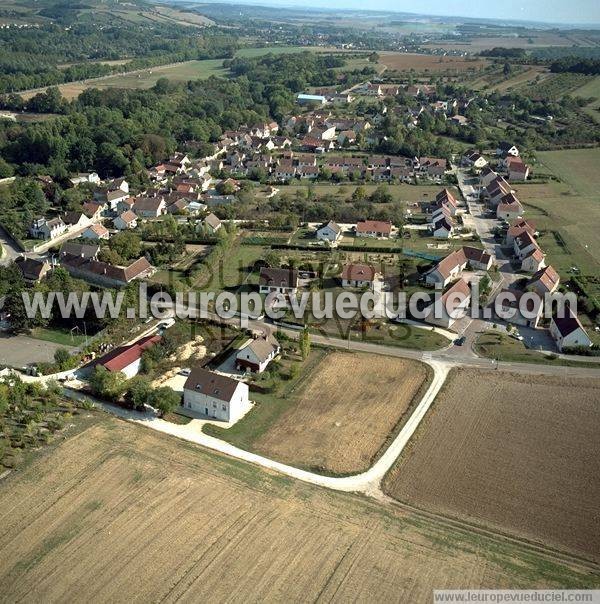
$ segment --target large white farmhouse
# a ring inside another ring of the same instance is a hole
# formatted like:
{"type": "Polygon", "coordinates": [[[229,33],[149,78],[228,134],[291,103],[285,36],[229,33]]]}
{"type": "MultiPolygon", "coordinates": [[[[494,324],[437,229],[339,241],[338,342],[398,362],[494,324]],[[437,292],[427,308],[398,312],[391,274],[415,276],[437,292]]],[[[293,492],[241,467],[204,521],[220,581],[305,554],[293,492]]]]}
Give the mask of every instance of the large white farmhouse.
{"type": "Polygon", "coordinates": [[[234,422],[241,418],[250,408],[249,388],[246,383],[231,378],[202,368],[194,368],[185,382],[184,389],[183,404],[185,408],[211,418],[228,422],[234,422]]]}

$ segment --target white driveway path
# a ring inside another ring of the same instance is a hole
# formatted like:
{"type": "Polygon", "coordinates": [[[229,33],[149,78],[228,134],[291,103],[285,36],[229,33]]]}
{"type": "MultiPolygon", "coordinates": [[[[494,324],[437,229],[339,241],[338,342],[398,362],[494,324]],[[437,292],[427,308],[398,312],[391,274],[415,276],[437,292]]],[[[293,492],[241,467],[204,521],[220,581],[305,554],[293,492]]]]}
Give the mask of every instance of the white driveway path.
{"type": "Polygon", "coordinates": [[[446,379],[448,372],[447,364],[434,361],[428,361],[434,371],[434,377],[424,396],[404,426],[391,444],[371,468],[363,473],[346,477],[329,477],[302,470],[238,448],[224,441],[198,431],[193,421],[186,425],[179,425],[168,422],[155,416],[151,416],[104,403],[93,399],[78,392],[70,390],[65,391],[66,395],[72,398],[83,398],[94,401],[95,405],[121,418],[208,448],[306,482],[340,491],[361,492],[372,496],[381,497],[380,482],[399,456],[424,417],[446,379]]]}

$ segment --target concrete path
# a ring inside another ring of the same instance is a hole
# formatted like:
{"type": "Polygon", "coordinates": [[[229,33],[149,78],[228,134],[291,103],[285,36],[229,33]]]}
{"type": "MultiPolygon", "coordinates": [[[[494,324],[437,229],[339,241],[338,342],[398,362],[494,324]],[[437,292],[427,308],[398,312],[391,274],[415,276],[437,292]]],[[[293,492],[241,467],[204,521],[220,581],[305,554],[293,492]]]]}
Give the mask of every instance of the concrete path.
{"type": "Polygon", "coordinates": [[[347,477],[329,477],[299,469],[241,449],[224,441],[198,431],[192,422],[186,425],[173,424],[157,417],[108,404],[76,391],[65,389],[65,393],[68,397],[79,400],[86,399],[91,401],[98,407],[121,418],[205,447],[210,449],[260,466],[309,483],[339,491],[360,492],[377,497],[382,496],[380,485],[381,481],[400,455],[424,417],[446,379],[449,368],[443,363],[429,362],[434,371],[434,377],[424,396],[404,426],[394,440],[371,468],[365,472],[347,477]]]}

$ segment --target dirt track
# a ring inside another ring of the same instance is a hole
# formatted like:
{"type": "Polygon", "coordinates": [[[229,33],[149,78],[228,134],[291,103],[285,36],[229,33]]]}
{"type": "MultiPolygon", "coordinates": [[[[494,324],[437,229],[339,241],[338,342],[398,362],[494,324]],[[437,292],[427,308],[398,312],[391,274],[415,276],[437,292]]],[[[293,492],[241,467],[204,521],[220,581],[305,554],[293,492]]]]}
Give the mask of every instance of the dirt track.
{"type": "Polygon", "coordinates": [[[56,450],[42,453],[34,463],[0,483],[0,601],[125,602],[172,601],[299,602],[325,600],[430,602],[433,587],[532,587],[591,584],[592,579],[582,568],[571,568],[559,563],[549,571],[548,560],[514,545],[468,534],[410,514],[382,507],[356,496],[334,493],[271,474],[247,464],[205,453],[202,449],[118,420],[103,419],[101,424],[61,444],[56,450]]]}
{"type": "Polygon", "coordinates": [[[452,373],[415,437],[385,482],[385,490],[394,497],[417,507],[475,522],[600,561],[600,481],[600,380],[539,377],[460,369],[452,373]]]}

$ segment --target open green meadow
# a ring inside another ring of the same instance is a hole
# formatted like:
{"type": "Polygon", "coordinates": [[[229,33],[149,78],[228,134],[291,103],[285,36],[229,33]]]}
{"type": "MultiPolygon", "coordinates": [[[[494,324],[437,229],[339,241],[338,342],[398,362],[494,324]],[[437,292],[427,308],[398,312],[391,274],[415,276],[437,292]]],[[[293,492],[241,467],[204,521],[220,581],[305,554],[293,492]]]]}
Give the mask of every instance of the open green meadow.
{"type": "Polygon", "coordinates": [[[532,219],[541,233],[540,244],[548,256],[548,261],[565,277],[570,273],[595,276],[600,275],[600,259],[597,252],[599,248],[600,238],[597,227],[600,222],[600,149],[577,149],[571,150],[540,152],[536,155],[541,164],[537,171],[554,174],[561,182],[551,181],[545,184],[520,185],[516,187],[518,196],[525,205],[527,218],[532,219]]]}

